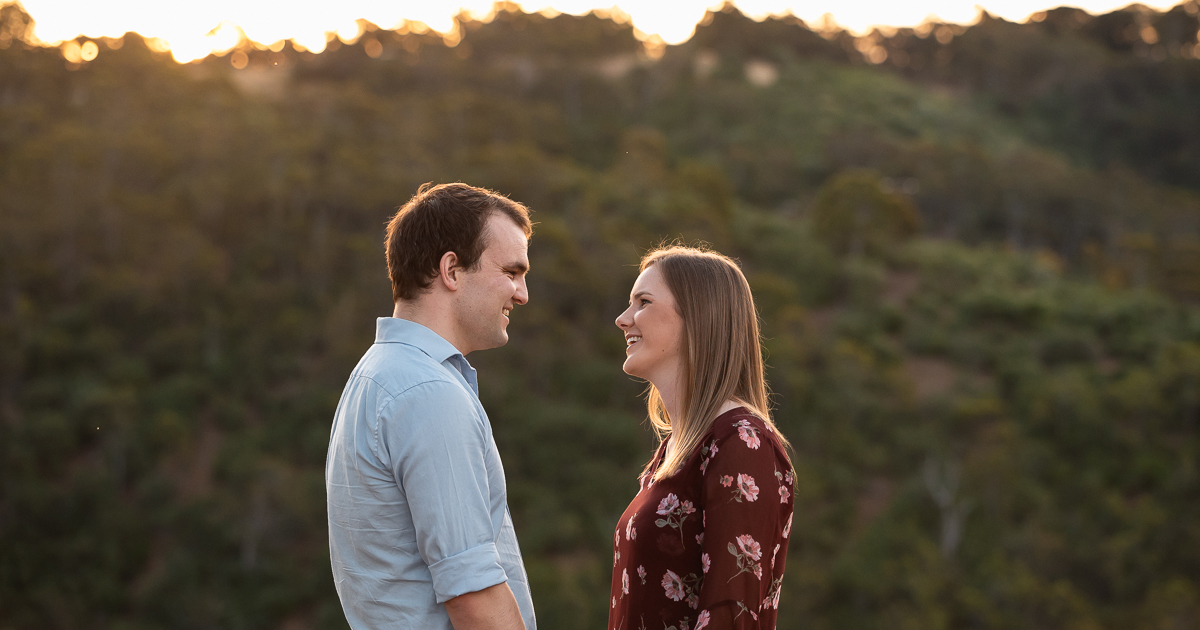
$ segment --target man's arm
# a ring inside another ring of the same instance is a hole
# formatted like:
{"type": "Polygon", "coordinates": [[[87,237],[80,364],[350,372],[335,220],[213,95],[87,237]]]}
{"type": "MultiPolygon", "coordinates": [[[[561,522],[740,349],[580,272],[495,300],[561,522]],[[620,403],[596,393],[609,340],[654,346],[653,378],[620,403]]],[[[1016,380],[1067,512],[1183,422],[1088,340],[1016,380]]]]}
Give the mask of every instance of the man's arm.
{"type": "Polygon", "coordinates": [[[456,382],[433,381],[414,386],[396,398],[385,411],[391,421],[382,426],[381,439],[392,462],[394,477],[408,500],[419,554],[430,570],[436,602],[444,605],[456,630],[524,630],[523,620],[497,549],[499,516],[491,511],[497,501],[487,467],[487,454],[491,442],[468,391],[456,382]]]}
{"type": "Polygon", "coordinates": [[[479,591],[464,594],[446,601],[445,606],[455,630],[526,630],[514,596],[506,581],[479,591]]]}

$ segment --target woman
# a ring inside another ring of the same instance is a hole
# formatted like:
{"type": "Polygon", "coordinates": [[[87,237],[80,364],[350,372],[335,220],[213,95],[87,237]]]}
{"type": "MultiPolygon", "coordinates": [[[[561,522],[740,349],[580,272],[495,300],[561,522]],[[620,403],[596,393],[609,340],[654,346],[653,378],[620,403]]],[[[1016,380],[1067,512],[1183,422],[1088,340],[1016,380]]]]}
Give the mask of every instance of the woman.
{"type": "Polygon", "coordinates": [[[640,477],[640,491],[617,523],[609,627],[614,630],[774,628],[793,508],[792,468],[786,454],[787,442],[770,421],[756,313],[748,283],[734,261],[717,253],[676,246],[652,251],[643,258],[628,309],[615,320],[627,339],[625,373],[649,381],[648,415],[662,442],[640,477]]]}

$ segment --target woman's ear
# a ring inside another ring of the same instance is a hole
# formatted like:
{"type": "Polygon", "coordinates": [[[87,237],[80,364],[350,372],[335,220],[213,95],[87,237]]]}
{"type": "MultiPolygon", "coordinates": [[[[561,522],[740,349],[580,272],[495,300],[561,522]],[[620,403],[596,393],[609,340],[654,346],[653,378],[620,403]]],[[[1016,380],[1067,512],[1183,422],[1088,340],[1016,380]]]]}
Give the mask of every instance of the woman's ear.
{"type": "Polygon", "coordinates": [[[457,273],[461,270],[458,264],[457,256],[453,251],[444,253],[439,262],[439,280],[449,291],[457,291],[457,273]]]}

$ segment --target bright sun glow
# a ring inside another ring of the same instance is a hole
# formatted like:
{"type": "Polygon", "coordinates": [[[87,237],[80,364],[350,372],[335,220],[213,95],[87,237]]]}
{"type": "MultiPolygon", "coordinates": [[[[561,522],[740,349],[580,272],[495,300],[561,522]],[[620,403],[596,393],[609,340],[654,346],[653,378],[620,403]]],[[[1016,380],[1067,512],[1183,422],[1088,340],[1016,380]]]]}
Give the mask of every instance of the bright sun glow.
{"type": "MultiPolygon", "coordinates": [[[[444,34],[454,29],[454,16],[461,12],[485,20],[494,10],[492,0],[336,0],[294,0],[284,3],[273,0],[106,0],[20,0],[36,22],[35,36],[44,43],[58,43],[78,37],[118,37],[130,30],[155,39],[181,63],[199,59],[211,53],[224,54],[235,47],[243,37],[267,46],[291,39],[297,46],[317,53],[324,50],[331,36],[351,43],[361,35],[360,18],[384,28],[395,28],[405,23],[419,23],[444,34]]],[[[969,24],[977,18],[980,8],[1011,21],[1024,21],[1033,13],[1067,3],[1042,0],[925,0],[899,3],[894,0],[738,0],[734,3],[744,12],[757,19],[790,13],[812,24],[823,24],[827,14],[839,26],[861,35],[877,26],[912,27],[929,20],[969,24]]],[[[516,2],[525,11],[582,15],[598,8],[629,17],[641,37],[657,36],[670,45],[687,41],[707,9],[721,6],[721,0],[560,0],[516,2]]],[[[1120,0],[1083,0],[1070,4],[1098,14],[1130,4],[1120,0]]],[[[1178,1],[1146,0],[1142,3],[1161,10],[1174,6],[1178,1]]]]}

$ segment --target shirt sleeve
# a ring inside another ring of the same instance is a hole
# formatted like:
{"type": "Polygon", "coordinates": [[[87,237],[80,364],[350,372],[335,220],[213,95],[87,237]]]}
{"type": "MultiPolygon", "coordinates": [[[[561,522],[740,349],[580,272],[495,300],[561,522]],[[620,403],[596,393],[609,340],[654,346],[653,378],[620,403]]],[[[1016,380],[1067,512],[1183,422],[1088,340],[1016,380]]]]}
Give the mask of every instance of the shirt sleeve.
{"type": "Polygon", "coordinates": [[[454,382],[436,381],[419,384],[398,396],[385,408],[380,428],[380,444],[386,449],[396,481],[404,493],[411,513],[419,553],[431,572],[436,601],[441,603],[463,594],[478,591],[507,581],[496,544],[499,523],[494,522],[487,458],[493,439],[464,387],[454,382]]]}
{"type": "Polygon", "coordinates": [[[782,575],[786,546],[785,529],[792,511],[791,472],[788,462],[764,433],[768,430],[762,424],[743,421],[737,431],[706,444],[707,461],[703,462],[704,526],[701,561],[704,576],[700,592],[698,630],[703,620],[709,628],[757,629],[765,608],[774,608],[782,575]]]}

